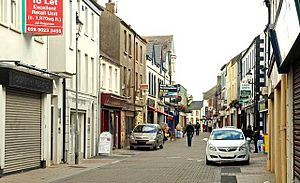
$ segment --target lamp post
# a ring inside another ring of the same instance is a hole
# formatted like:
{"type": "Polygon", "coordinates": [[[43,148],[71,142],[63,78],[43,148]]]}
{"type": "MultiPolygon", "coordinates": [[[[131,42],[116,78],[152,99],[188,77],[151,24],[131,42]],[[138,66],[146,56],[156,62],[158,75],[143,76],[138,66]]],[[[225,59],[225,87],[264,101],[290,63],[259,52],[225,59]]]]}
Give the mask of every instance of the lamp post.
{"type": "Polygon", "coordinates": [[[80,34],[83,24],[80,20],[79,17],[78,12],[76,12],[76,54],[75,52],[76,56],[76,119],[75,123],[76,127],[75,131],[75,164],[79,164],[80,144],[79,124],[78,115],[78,85],[79,79],[78,75],[79,71],[78,64],[78,39],[80,36],[80,34]]]}
{"type": "Polygon", "coordinates": [[[255,86],[255,82],[252,81],[252,74],[250,71],[246,74],[248,83],[251,84],[251,88],[252,92],[250,93],[253,93],[253,99],[254,115],[254,125],[253,123],[254,127],[260,128],[259,127],[259,118],[258,105],[258,101],[259,93],[255,92],[257,91],[255,86]]]}

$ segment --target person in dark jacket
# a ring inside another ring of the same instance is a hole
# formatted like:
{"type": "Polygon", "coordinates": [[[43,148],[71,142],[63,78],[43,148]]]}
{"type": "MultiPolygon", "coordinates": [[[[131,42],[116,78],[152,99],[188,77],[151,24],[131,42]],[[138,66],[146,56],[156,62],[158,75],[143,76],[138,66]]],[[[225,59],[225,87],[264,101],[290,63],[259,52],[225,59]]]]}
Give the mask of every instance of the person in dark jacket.
{"type": "Polygon", "coordinates": [[[192,140],[194,133],[194,128],[192,124],[190,122],[186,127],[186,131],[185,129],[187,137],[188,146],[191,147],[192,140]]]}
{"type": "Polygon", "coordinates": [[[258,141],[260,136],[259,129],[258,127],[255,127],[253,134],[253,138],[255,147],[255,149],[254,153],[258,153],[258,149],[257,144],[258,141]]]}
{"type": "Polygon", "coordinates": [[[199,136],[200,125],[199,122],[196,122],[195,128],[196,132],[196,135],[199,136]]]}
{"type": "Polygon", "coordinates": [[[251,125],[248,125],[248,127],[245,131],[244,134],[246,138],[249,137],[252,141],[252,135],[253,133],[251,125]]]}

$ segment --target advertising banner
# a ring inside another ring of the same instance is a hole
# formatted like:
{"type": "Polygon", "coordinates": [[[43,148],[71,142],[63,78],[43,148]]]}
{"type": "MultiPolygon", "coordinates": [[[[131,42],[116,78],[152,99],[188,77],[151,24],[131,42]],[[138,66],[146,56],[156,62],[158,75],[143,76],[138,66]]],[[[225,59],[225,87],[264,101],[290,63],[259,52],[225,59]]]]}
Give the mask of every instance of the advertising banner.
{"type": "Polygon", "coordinates": [[[161,97],[170,98],[176,98],[178,95],[178,89],[177,85],[160,85],[160,95],[161,97]]]}
{"type": "Polygon", "coordinates": [[[31,33],[37,35],[56,35],[63,34],[63,0],[23,0],[23,16],[22,20],[23,26],[22,26],[24,34],[25,33],[31,33]]]}

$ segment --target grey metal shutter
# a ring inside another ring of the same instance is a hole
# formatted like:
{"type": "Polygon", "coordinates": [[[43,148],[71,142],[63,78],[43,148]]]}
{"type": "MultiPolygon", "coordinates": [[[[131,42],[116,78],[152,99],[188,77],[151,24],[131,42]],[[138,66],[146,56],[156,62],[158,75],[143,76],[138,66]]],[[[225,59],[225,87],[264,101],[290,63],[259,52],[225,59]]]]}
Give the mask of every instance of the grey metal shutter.
{"type": "Polygon", "coordinates": [[[293,117],[294,137],[294,168],[293,166],[294,172],[294,178],[300,180],[300,64],[298,64],[294,67],[294,71],[293,76],[294,77],[293,82],[293,117]]]}
{"type": "Polygon", "coordinates": [[[5,157],[4,174],[10,173],[12,172],[40,167],[41,157],[41,94],[35,93],[31,93],[23,91],[18,91],[7,87],[6,98],[6,108],[5,131],[5,157]]]}

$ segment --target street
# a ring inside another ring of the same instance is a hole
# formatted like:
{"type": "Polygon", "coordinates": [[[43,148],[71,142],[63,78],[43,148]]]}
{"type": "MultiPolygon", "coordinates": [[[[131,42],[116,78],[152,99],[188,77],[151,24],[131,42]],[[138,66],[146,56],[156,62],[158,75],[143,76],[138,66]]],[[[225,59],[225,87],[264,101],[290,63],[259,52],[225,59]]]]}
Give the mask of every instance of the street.
{"type": "Polygon", "coordinates": [[[191,148],[187,146],[186,138],[166,142],[163,149],[155,150],[137,149],[139,150],[115,150],[111,156],[98,156],[92,159],[84,160],[80,165],[55,165],[42,169],[32,170],[27,172],[5,176],[0,179],[0,183],[5,182],[15,183],[18,182],[28,182],[32,183],[49,182],[58,183],[62,182],[71,183],[93,182],[110,183],[129,183],[133,182],[140,183],[144,183],[189,182],[203,182],[207,183],[214,182],[228,183],[233,182],[245,183],[250,182],[274,182],[274,174],[270,173],[265,170],[267,156],[263,153],[251,154],[251,158],[250,165],[228,164],[209,166],[205,164],[205,149],[206,143],[201,139],[208,137],[208,133],[200,133],[200,136],[194,136],[191,148]]]}
{"type": "MultiPolygon", "coordinates": [[[[235,182],[239,179],[239,182],[253,180],[252,177],[260,178],[258,177],[255,171],[246,176],[241,175],[236,177],[234,173],[241,173],[241,168],[247,169],[249,166],[245,165],[231,164],[208,166],[205,163],[205,148],[206,144],[202,139],[209,136],[201,132],[200,136],[195,136],[193,139],[192,147],[188,147],[185,139],[178,139],[174,142],[166,141],[164,149],[160,149],[156,151],[150,150],[134,150],[138,155],[129,158],[125,158],[119,162],[102,167],[97,168],[91,171],[69,177],[55,181],[56,182],[79,182],[120,182],[125,183],[130,182],[149,183],[158,182],[156,183],[175,182],[235,182]]],[[[262,163],[254,161],[252,166],[256,164],[261,170],[265,165],[265,160],[262,163]]]]}

